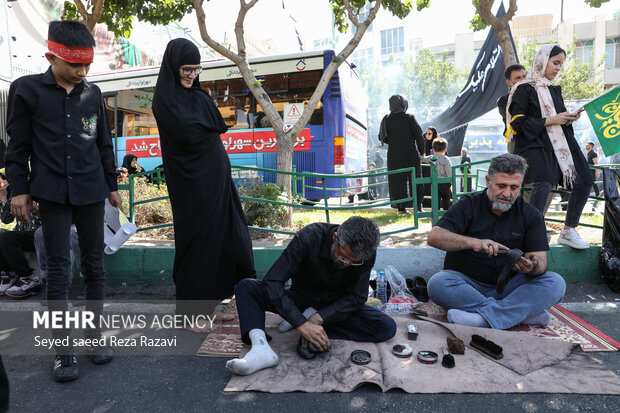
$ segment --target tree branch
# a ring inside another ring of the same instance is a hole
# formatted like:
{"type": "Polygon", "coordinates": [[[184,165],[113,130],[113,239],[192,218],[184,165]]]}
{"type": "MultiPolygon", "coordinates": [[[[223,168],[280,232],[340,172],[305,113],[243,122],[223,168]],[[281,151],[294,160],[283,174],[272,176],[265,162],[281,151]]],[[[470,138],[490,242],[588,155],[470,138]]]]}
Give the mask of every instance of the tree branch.
{"type": "Polygon", "coordinates": [[[89,30],[93,31],[94,27],[99,20],[102,14],[105,3],[105,0],[95,0],[95,3],[93,7],[93,11],[90,17],[90,18],[92,22],[92,26],[91,28],[89,23],[89,30]]]}
{"type": "MultiPolygon", "coordinates": [[[[313,94],[310,99],[306,108],[292,130],[293,135],[299,134],[309,120],[314,110],[318,104],[329,82],[342,62],[348,58],[358,45],[367,29],[374,20],[383,0],[377,0],[371,9],[368,16],[364,22],[361,22],[356,18],[350,21],[356,26],[356,33],[342,50],[325,69],[313,94]]],[[[348,0],[342,0],[347,8],[350,18],[353,11],[348,0]]]]}
{"type": "Polygon", "coordinates": [[[343,0],[343,3],[347,11],[348,17],[351,22],[357,27],[361,24],[357,18],[357,16],[352,7],[349,0],[343,0]]]}
{"type": "Polygon", "coordinates": [[[246,55],[246,46],[244,36],[244,20],[247,13],[257,2],[259,0],[252,0],[248,3],[245,2],[245,0],[240,0],[240,8],[238,16],[235,25],[235,31],[237,42],[237,52],[241,58],[245,59],[246,55]]]}
{"type": "MultiPolygon", "coordinates": [[[[90,16],[84,5],[81,0],[74,0],[74,2],[79,13],[85,23],[89,23],[88,22],[90,16]]],[[[89,29],[92,30],[92,29],[93,28],[89,29]]]]}
{"type": "Polygon", "coordinates": [[[501,23],[507,25],[509,21],[513,18],[517,10],[517,5],[516,0],[510,0],[509,4],[509,8],[505,15],[500,18],[501,23]]]}
{"type": "Polygon", "coordinates": [[[495,16],[491,11],[491,8],[495,0],[479,0],[479,4],[477,9],[478,13],[482,19],[493,27],[497,24],[498,20],[495,16]]]}

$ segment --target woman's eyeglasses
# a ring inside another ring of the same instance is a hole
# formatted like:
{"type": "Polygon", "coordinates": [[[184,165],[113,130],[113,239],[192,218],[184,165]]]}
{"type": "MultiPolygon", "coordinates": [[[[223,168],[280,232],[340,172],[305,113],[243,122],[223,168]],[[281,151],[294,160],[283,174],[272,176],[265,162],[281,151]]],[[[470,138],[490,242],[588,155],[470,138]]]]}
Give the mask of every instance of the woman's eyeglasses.
{"type": "Polygon", "coordinates": [[[199,66],[197,67],[182,67],[181,70],[184,75],[189,76],[193,73],[195,73],[197,77],[201,73],[203,69],[203,68],[199,66]]]}

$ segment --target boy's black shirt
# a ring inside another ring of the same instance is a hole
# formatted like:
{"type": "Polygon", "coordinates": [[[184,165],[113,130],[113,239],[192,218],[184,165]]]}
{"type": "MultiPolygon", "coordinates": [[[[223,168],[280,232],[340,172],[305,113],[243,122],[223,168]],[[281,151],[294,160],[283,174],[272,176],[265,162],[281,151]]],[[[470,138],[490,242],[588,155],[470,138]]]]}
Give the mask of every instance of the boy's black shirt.
{"type": "Polygon", "coordinates": [[[43,199],[61,204],[88,205],[101,201],[117,190],[113,149],[103,97],[99,88],[83,80],[68,95],[64,88],[57,84],[50,67],[45,73],[18,78],[10,85],[7,118],[7,131],[10,137],[6,158],[7,178],[11,185],[12,197],[28,193],[35,199],[43,199]]]}

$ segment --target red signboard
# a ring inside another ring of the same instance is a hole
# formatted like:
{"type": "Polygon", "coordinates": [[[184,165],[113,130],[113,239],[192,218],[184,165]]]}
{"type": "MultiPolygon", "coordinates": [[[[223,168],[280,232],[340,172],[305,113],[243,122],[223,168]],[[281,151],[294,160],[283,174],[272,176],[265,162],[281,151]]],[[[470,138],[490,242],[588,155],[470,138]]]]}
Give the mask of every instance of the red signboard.
{"type": "MultiPolygon", "coordinates": [[[[258,153],[277,152],[277,142],[274,130],[255,131],[247,130],[242,131],[234,131],[221,134],[221,138],[227,153],[231,154],[246,153],[258,153]]],[[[150,137],[148,138],[128,138],[126,141],[126,154],[133,154],[139,158],[161,157],[161,149],[159,137],[150,137]]],[[[313,138],[310,134],[310,128],[305,128],[296,139],[294,146],[294,151],[309,151],[311,147],[311,142],[313,138]]]]}
{"type": "MultiPolygon", "coordinates": [[[[249,153],[256,153],[277,152],[277,142],[274,130],[255,131],[248,130],[236,132],[228,132],[221,134],[221,138],[226,150],[228,154],[249,153]]],[[[310,128],[305,128],[296,139],[294,146],[294,151],[308,151],[311,147],[311,142],[313,138],[310,134],[310,128]]]]}
{"type": "Polygon", "coordinates": [[[162,157],[161,150],[160,141],[159,137],[151,137],[147,138],[128,138],[126,141],[126,154],[134,154],[137,158],[162,157]]]}

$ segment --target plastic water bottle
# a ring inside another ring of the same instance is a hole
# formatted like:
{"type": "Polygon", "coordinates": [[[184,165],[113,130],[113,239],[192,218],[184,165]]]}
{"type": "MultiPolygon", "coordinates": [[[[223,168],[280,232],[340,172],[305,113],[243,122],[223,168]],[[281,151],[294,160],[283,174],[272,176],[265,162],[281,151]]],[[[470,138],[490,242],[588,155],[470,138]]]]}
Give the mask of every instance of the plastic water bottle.
{"type": "Polygon", "coordinates": [[[379,274],[377,281],[377,297],[380,301],[382,305],[382,306],[387,303],[387,282],[386,278],[385,273],[384,271],[380,271],[379,274]]]}
{"type": "Polygon", "coordinates": [[[388,303],[383,305],[381,309],[387,314],[408,314],[412,313],[414,308],[412,303],[388,303]]]}

